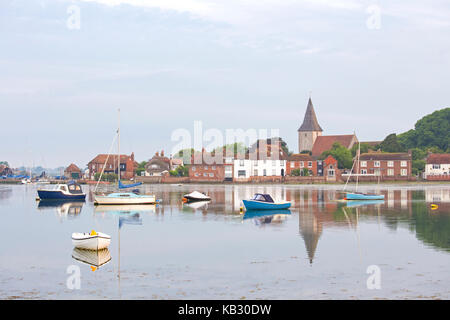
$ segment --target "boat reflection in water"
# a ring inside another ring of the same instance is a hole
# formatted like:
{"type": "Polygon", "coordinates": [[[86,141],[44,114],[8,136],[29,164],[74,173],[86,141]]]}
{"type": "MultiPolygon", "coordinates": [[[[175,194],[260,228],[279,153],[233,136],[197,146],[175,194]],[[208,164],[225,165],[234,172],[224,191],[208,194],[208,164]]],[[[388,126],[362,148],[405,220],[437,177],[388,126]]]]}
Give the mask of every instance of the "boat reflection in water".
{"type": "Polygon", "coordinates": [[[290,210],[286,209],[281,209],[279,210],[263,210],[265,211],[257,210],[247,210],[243,216],[243,220],[252,219],[256,225],[260,225],[274,223],[282,223],[287,217],[287,216],[291,214],[290,210]]]}
{"type": "Polygon", "coordinates": [[[94,212],[97,214],[107,214],[122,215],[127,216],[125,215],[142,214],[150,214],[156,212],[156,205],[151,205],[98,205],[94,207],[94,212]]]}
{"type": "Polygon", "coordinates": [[[87,264],[91,266],[92,271],[96,271],[100,267],[105,265],[111,261],[111,257],[110,252],[107,248],[100,250],[86,250],[74,248],[72,254],[72,258],[82,263],[87,264]]]}
{"type": "Polygon", "coordinates": [[[385,201],[383,200],[357,200],[359,201],[354,200],[356,201],[347,201],[346,204],[347,207],[357,207],[373,205],[380,205],[385,203],[385,201]]]}
{"type": "Polygon", "coordinates": [[[59,217],[64,218],[74,218],[78,216],[81,212],[84,204],[84,200],[82,201],[75,201],[53,200],[40,200],[38,203],[38,210],[50,210],[54,209],[59,217]]]}
{"type": "Polygon", "coordinates": [[[183,209],[185,208],[189,210],[189,211],[193,211],[195,212],[197,210],[206,211],[208,208],[208,204],[212,203],[210,202],[212,201],[198,201],[194,202],[191,202],[183,203],[183,209]],[[190,210],[191,209],[193,210],[190,210]]]}

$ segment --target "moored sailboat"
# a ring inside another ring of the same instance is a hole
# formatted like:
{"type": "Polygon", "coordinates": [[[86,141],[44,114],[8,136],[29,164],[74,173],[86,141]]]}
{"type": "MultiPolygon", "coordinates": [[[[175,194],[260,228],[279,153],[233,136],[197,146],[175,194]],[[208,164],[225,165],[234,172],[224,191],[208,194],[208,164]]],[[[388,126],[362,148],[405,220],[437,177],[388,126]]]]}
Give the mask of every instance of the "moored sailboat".
{"type": "MultiPolygon", "coordinates": [[[[156,199],[155,195],[142,195],[135,192],[117,192],[104,195],[94,195],[94,205],[105,205],[138,204],[156,204],[156,199]]],[[[121,181],[121,175],[120,152],[120,108],[119,110],[119,124],[117,132],[118,144],[118,153],[117,157],[118,165],[118,189],[124,189],[138,186],[143,183],[136,183],[128,185],[124,185],[121,181]]],[[[99,180],[99,182],[104,171],[105,166],[104,164],[99,180]]],[[[109,155],[108,156],[105,163],[108,161],[109,155]]],[[[98,187],[98,181],[97,184],[98,187]]]]}

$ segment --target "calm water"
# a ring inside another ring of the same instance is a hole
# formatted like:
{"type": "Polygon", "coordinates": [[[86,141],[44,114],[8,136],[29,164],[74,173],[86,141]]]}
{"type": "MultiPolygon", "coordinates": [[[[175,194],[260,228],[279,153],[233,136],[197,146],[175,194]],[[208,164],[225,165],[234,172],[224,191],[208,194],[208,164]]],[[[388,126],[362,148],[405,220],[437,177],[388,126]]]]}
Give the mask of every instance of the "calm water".
{"type": "Polygon", "coordinates": [[[143,192],[154,193],[163,201],[162,205],[130,207],[93,207],[92,187],[82,186],[88,195],[85,203],[69,203],[50,206],[36,202],[36,186],[0,186],[0,298],[39,299],[285,299],[450,299],[450,185],[420,186],[367,186],[359,189],[369,191],[378,188],[387,196],[385,202],[351,207],[337,202],[342,186],[290,186],[208,185],[194,186],[149,185],[142,188],[143,192]],[[264,217],[248,217],[239,213],[242,199],[248,198],[256,192],[270,193],[276,199],[285,199],[294,202],[289,214],[276,214],[264,217]],[[71,232],[88,232],[93,229],[112,235],[110,249],[99,257],[74,250],[71,241],[71,232]],[[181,195],[198,189],[214,197],[211,203],[198,208],[181,204],[181,195]],[[381,289],[368,290],[366,282],[370,274],[365,272],[370,264],[380,267],[381,289]],[[72,290],[67,288],[68,268],[72,265],[78,266],[81,273],[81,288],[72,290]],[[94,271],[88,263],[97,259],[107,261],[111,260],[94,271]],[[439,205],[438,210],[430,210],[431,202],[439,205]]]}

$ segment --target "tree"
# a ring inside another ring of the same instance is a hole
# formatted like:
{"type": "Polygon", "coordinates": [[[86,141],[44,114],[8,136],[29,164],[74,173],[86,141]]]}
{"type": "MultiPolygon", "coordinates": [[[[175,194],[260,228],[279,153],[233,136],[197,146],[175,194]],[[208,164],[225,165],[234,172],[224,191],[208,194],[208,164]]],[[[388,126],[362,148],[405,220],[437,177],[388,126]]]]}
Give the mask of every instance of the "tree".
{"type": "Polygon", "coordinates": [[[322,160],[329,156],[330,155],[337,160],[339,169],[349,169],[352,167],[353,161],[352,155],[350,150],[343,146],[339,143],[335,142],[330,150],[324,151],[319,158],[322,160]]]}
{"type": "Polygon", "coordinates": [[[6,165],[4,166],[9,167],[9,163],[6,161],[0,161],[0,165],[6,165]]]}
{"type": "Polygon", "coordinates": [[[145,166],[146,166],[148,162],[144,161],[143,161],[139,163],[135,173],[136,173],[137,176],[141,176],[141,173],[144,172],[145,172],[145,166]]]}
{"type": "Polygon", "coordinates": [[[382,142],[380,145],[383,152],[403,152],[404,150],[403,148],[398,141],[397,136],[394,132],[393,134],[388,135],[382,142]]]}
{"type": "Polygon", "coordinates": [[[300,169],[298,168],[296,169],[291,170],[291,176],[300,176],[300,169]]]}
{"type": "Polygon", "coordinates": [[[169,173],[171,176],[175,176],[182,177],[188,176],[189,173],[189,169],[187,167],[183,166],[179,166],[174,170],[169,171],[169,173]]]}
{"type": "MultiPolygon", "coordinates": [[[[366,153],[370,150],[374,150],[375,148],[366,143],[361,143],[360,146],[360,152],[361,154],[366,153]]],[[[355,157],[358,149],[359,143],[355,143],[351,149],[352,156],[355,157]]]]}
{"type": "Polygon", "coordinates": [[[406,149],[414,148],[416,147],[421,148],[436,147],[443,151],[447,151],[450,146],[450,108],[446,108],[442,109],[425,116],[416,122],[415,128],[399,135],[398,138],[399,143],[406,149]]]}

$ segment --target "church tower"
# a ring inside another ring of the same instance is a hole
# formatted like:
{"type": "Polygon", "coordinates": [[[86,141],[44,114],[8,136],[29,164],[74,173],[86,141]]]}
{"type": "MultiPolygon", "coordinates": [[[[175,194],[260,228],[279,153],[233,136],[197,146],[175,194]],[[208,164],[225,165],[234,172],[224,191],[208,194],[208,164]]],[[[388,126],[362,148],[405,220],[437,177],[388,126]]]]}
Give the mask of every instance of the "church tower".
{"type": "Polygon", "coordinates": [[[306,150],[311,151],[315,141],[317,137],[322,135],[322,131],[323,131],[318,122],[316,116],[313,105],[310,97],[309,99],[305,115],[304,120],[298,131],[299,153],[306,150]]]}

